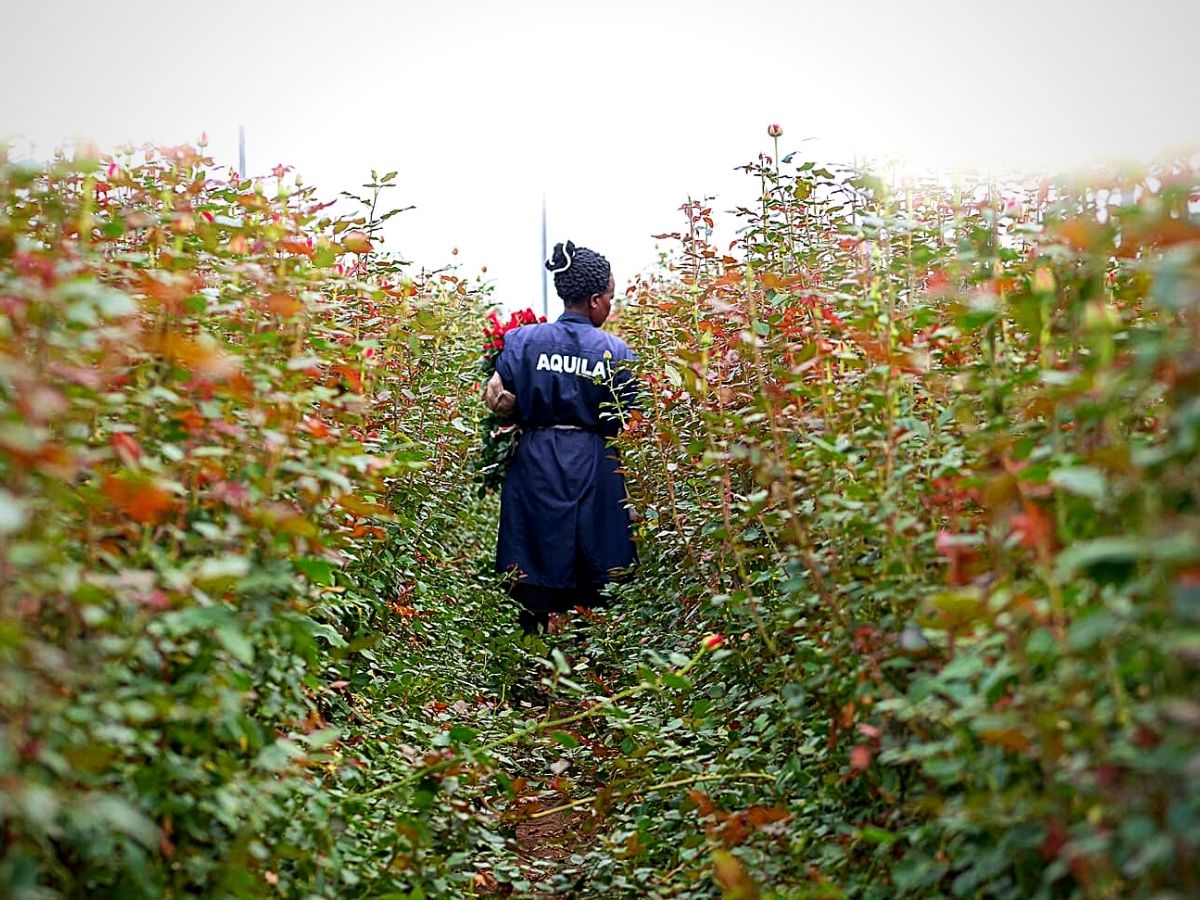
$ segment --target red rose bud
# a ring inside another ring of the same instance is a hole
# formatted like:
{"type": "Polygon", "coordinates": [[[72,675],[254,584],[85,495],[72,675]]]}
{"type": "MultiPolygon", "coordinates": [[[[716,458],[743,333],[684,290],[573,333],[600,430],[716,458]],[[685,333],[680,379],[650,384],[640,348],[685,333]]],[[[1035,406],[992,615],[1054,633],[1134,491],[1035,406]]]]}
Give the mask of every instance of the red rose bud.
{"type": "Polygon", "coordinates": [[[726,638],[720,634],[708,634],[702,641],[702,648],[707,651],[714,651],[726,643],[726,638]]]}
{"type": "Polygon", "coordinates": [[[767,132],[769,137],[778,138],[782,136],[783,130],[779,124],[773,123],[768,126],[767,132]]]}

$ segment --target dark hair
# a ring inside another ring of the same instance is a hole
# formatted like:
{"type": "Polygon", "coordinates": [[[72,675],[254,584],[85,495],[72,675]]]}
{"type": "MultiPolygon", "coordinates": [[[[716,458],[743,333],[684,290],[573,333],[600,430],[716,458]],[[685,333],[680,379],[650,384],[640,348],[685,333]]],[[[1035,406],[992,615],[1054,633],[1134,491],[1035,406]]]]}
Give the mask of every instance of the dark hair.
{"type": "Polygon", "coordinates": [[[547,269],[553,273],[556,292],[567,306],[583,305],[593,294],[602,294],[607,290],[611,275],[610,263],[601,255],[585,247],[577,247],[572,241],[555,245],[551,260],[545,263],[547,269]]]}

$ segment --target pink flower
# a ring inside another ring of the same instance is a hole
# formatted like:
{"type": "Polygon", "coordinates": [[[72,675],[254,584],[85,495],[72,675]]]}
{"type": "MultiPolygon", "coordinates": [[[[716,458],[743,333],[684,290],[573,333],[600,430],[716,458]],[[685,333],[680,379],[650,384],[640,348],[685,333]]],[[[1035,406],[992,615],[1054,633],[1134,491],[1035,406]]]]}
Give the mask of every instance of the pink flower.
{"type": "Polygon", "coordinates": [[[954,536],[948,531],[943,529],[938,532],[935,541],[935,547],[938,554],[944,557],[949,557],[954,555],[956,551],[954,540],[954,536]]]}
{"type": "Polygon", "coordinates": [[[783,134],[782,126],[776,123],[773,123],[768,126],[767,132],[769,137],[778,138],[783,134]]]}

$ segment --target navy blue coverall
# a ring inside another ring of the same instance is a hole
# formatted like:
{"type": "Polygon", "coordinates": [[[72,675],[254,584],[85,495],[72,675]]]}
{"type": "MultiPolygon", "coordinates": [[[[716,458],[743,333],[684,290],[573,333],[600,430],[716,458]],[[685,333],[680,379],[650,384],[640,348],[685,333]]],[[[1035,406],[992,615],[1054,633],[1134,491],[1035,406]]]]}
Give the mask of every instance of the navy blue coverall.
{"type": "Polygon", "coordinates": [[[636,400],[636,381],[626,365],[635,357],[622,340],[599,329],[583,313],[567,311],[556,322],[524,326],[507,334],[495,367],[506,389],[516,395],[516,420],[523,430],[503,483],[496,563],[498,571],[518,573],[526,594],[513,593],[521,602],[541,613],[564,610],[575,604],[595,605],[598,586],[628,574],[637,562],[626,504],[626,490],[615,448],[605,439],[620,431],[619,407],[627,408],[636,400]]]}

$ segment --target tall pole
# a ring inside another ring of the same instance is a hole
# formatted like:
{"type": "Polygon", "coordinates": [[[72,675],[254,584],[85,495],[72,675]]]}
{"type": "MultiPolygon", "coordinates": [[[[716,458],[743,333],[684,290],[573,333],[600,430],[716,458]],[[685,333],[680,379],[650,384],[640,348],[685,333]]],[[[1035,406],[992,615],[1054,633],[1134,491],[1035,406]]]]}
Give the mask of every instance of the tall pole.
{"type": "Polygon", "coordinates": [[[239,176],[244,179],[247,175],[246,171],[245,152],[245,129],[244,125],[239,125],[239,176]]]}
{"type": "Polygon", "coordinates": [[[542,196],[541,219],[541,256],[542,264],[540,268],[542,279],[542,290],[543,314],[548,320],[548,271],[545,267],[545,262],[548,258],[547,234],[546,198],[544,190],[542,196]]]}

